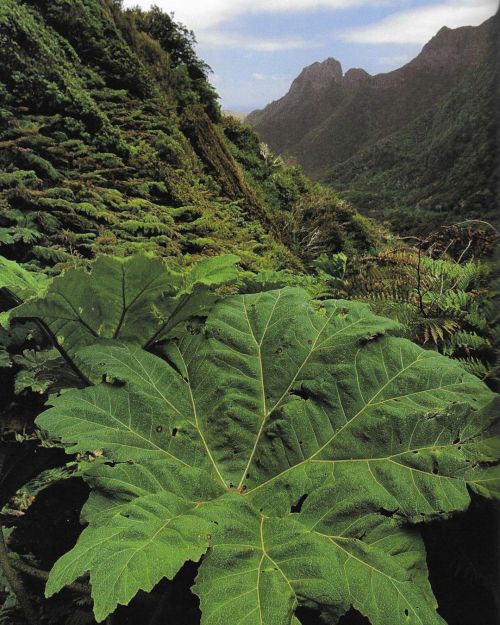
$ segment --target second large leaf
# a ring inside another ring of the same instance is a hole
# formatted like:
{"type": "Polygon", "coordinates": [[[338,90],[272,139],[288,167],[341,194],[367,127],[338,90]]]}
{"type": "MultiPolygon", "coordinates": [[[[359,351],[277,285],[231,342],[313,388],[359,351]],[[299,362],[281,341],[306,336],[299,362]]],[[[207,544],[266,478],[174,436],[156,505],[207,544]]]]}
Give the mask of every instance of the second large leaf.
{"type": "Polygon", "coordinates": [[[213,291],[216,287],[236,280],[238,274],[235,266],[239,259],[235,256],[229,255],[205,259],[200,261],[184,274],[171,271],[163,259],[141,255],[125,258],[100,256],[91,265],[91,271],[87,272],[82,268],[72,268],[54,280],[43,297],[32,299],[13,310],[10,315],[12,319],[36,318],[43,322],[56,341],[72,355],[78,348],[104,340],[116,339],[138,345],[145,346],[160,340],[179,323],[194,315],[205,315],[217,298],[213,291]]]}

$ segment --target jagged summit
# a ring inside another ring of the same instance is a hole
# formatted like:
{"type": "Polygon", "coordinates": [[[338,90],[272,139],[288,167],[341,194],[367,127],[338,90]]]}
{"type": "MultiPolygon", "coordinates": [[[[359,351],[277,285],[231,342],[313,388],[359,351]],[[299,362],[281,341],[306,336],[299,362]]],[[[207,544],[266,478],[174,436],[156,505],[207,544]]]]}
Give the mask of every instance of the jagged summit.
{"type": "Polygon", "coordinates": [[[332,82],[336,84],[341,83],[343,76],[343,71],[340,62],[333,58],[329,58],[321,62],[316,62],[304,68],[300,74],[293,82],[290,91],[307,88],[318,90],[324,89],[326,86],[330,86],[332,82]]]}
{"type": "Polygon", "coordinates": [[[361,68],[351,68],[344,74],[342,66],[340,62],[332,57],[330,57],[321,62],[316,62],[304,68],[300,74],[293,82],[288,93],[293,94],[298,91],[311,90],[314,92],[333,90],[343,86],[355,86],[363,83],[370,79],[371,75],[365,70],[361,68]]]}
{"type": "Polygon", "coordinates": [[[467,67],[471,65],[484,48],[485,38],[483,35],[484,31],[481,27],[466,26],[454,29],[444,26],[437,33],[423,48],[421,52],[411,63],[415,66],[436,65],[442,67],[467,67]]]}
{"type": "Polygon", "coordinates": [[[364,83],[370,79],[371,75],[365,70],[361,68],[352,68],[347,71],[343,77],[343,84],[345,85],[356,86],[364,83]]]}

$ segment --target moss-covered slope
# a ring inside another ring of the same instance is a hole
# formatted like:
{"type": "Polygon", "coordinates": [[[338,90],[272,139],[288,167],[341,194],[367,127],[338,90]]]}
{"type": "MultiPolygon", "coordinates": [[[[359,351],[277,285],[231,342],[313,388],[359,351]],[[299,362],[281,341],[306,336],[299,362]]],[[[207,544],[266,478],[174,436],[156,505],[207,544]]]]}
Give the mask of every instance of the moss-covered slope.
{"type": "MultiPolygon", "coordinates": [[[[266,169],[266,160],[255,137],[245,146],[246,157],[229,139],[251,132],[243,126],[226,138],[216,97],[206,78],[208,68],[194,55],[192,34],[157,9],[147,13],[136,10],[122,11],[118,3],[108,0],[3,0],[0,7],[0,232],[3,256],[57,268],[100,253],[129,254],[140,249],[172,257],[183,263],[193,257],[228,252],[238,253],[249,268],[301,268],[300,246],[294,246],[296,205],[312,192],[312,185],[303,179],[301,190],[295,189],[297,173],[280,165],[266,169]],[[259,176],[253,176],[247,169],[259,169],[259,176]],[[292,198],[286,189],[293,188],[292,198]]],[[[334,248],[367,248],[372,242],[369,225],[332,195],[328,194],[328,221],[337,226],[334,248]]],[[[315,190],[322,197],[327,192],[315,190]]]]}

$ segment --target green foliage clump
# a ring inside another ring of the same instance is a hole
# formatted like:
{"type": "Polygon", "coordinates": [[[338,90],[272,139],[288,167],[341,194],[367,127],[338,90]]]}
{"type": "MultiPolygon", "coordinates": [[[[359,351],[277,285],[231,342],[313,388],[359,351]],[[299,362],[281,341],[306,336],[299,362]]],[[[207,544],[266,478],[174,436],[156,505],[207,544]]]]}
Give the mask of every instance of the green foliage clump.
{"type": "Polygon", "coordinates": [[[167,53],[174,69],[174,75],[176,82],[180,83],[184,76],[189,89],[196,94],[196,98],[190,98],[184,93],[180,104],[187,104],[198,100],[214,122],[220,118],[220,112],[215,91],[208,81],[208,76],[211,71],[210,67],[197,56],[194,50],[196,40],[193,32],[189,30],[183,25],[174,21],[173,16],[162,11],[154,5],[147,13],[130,11],[128,16],[133,18],[138,32],[145,33],[161,46],[162,50],[167,53]]]}
{"type": "Polygon", "coordinates": [[[6,256],[45,267],[52,266],[54,273],[103,253],[131,254],[141,251],[170,257],[180,264],[189,264],[201,256],[237,252],[248,269],[302,268],[301,262],[279,237],[279,229],[231,153],[219,128],[216,98],[207,81],[208,68],[195,56],[193,34],[157,9],[146,12],[120,9],[119,4],[98,0],[25,0],[18,2],[7,0],[0,9],[0,36],[3,43],[0,140],[3,149],[0,158],[0,235],[6,256]],[[196,207],[197,216],[190,220],[191,207],[196,207]]]}
{"type": "Polygon", "coordinates": [[[123,255],[150,252],[188,265],[201,256],[236,253],[247,270],[301,270],[318,255],[344,251],[353,256],[376,245],[378,235],[373,227],[331,193],[308,181],[298,168],[289,168],[263,148],[250,127],[220,117],[216,97],[207,81],[209,68],[195,55],[193,34],[155,7],[146,13],[137,9],[123,10],[118,3],[101,0],[22,0],[7,0],[0,11],[0,37],[12,54],[3,54],[5,76],[0,76],[2,87],[0,142],[3,148],[0,158],[0,238],[4,245],[3,253],[16,260],[35,263],[56,273],[103,253],[123,255]]]}

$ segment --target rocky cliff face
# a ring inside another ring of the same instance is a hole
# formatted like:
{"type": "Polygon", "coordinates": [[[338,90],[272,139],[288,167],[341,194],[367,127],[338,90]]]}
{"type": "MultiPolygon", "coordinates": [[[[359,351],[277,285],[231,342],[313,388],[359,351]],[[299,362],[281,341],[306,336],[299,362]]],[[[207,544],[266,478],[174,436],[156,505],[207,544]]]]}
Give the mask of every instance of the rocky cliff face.
{"type": "Polygon", "coordinates": [[[306,67],[293,82],[287,95],[283,98],[270,104],[264,111],[258,111],[250,114],[245,121],[255,127],[267,143],[275,150],[279,152],[289,152],[310,131],[319,125],[329,113],[332,107],[339,106],[343,98],[343,73],[341,65],[337,60],[330,58],[322,62],[318,62],[306,67]],[[314,107],[308,106],[311,101],[315,102],[314,107]]]}
{"type": "Polygon", "coordinates": [[[491,24],[490,20],[479,27],[467,26],[455,29],[451,29],[445,26],[426,44],[419,55],[408,65],[422,69],[426,68],[433,69],[440,68],[444,70],[455,69],[462,67],[468,68],[478,57],[484,49],[485,37],[486,32],[491,24]]]}
{"type": "Polygon", "coordinates": [[[342,83],[343,75],[341,63],[331,57],[322,62],[317,62],[305,68],[297,78],[293,81],[289,94],[292,98],[311,91],[318,94],[333,89],[342,83]]]}
{"type": "Polygon", "coordinates": [[[371,76],[362,69],[350,69],[344,75],[339,62],[332,59],[306,67],[293,83],[287,95],[262,110],[251,113],[246,119],[271,148],[299,162],[312,177],[320,178],[336,164],[345,161],[364,147],[402,128],[424,112],[457,85],[486,49],[492,19],[478,27],[442,28],[424,47],[417,57],[400,69],[388,73],[371,76]]]}

